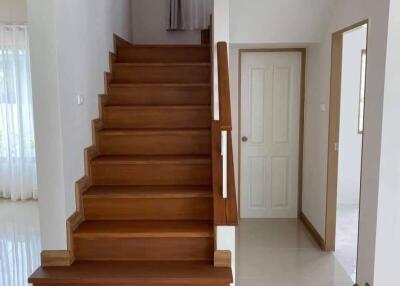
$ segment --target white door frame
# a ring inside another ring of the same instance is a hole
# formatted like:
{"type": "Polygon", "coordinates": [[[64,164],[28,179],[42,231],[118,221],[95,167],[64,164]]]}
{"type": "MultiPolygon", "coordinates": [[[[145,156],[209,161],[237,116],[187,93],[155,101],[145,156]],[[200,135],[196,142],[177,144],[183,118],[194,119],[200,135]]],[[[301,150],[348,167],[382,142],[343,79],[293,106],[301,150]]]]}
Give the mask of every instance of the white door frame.
{"type": "Polygon", "coordinates": [[[298,170],[299,174],[298,179],[298,216],[299,218],[303,217],[302,206],[302,196],[303,174],[303,155],[304,133],[304,110],[305,94],[306,52],[306,48],[267,48],[263,49],[261,48],[259,49],[239,49],[239,67],[238,71],[239,75],[238,100],[238,110],[239,114],[238,119],[238,124],[239,128],[238,133],[238,193],[239,217],[240,219],[241,189],[240,191],[241,183],[241,139],[242,135],[241,132],[242,128],[241,117],[241,101],[242,93],[241,95],[242,75],[242,53],[275,53],[286,52],[301,53],[301,75],[300,98],[300,111],[299,126],[300,130],[299,135],[299,165],[298,170]]]}

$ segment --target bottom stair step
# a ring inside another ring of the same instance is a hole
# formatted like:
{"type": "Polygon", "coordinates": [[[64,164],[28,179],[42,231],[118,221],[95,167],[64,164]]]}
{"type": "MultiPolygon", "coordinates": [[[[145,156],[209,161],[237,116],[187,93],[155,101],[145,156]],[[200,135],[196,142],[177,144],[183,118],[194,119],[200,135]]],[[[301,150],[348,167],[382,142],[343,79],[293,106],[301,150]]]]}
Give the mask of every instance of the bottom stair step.
{"type": "Polygon", "coordinates": [[[214,268],[212,264],[203,262],[137,262],[133,261],[125,262],[108,262],[76,262],[69,267],[56,267],[40,268],[29,278],[29,282],[36,286],[51,286],[55,285],[84,286],[142,286],[149,285],[154,286],[158,285],[189,286],[227,286],[233,282],[232,273],[230,268],[214,268]]]}

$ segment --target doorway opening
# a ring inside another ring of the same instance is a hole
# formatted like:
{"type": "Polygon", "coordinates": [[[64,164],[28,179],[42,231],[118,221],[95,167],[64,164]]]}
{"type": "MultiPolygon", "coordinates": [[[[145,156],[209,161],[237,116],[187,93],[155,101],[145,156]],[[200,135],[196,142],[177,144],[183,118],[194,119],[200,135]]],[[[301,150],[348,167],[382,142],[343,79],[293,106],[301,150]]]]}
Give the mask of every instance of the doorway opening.
{"type": "Polygon", "coordinates": [[[333,251],[336,257],[349,276],[356,282],[359,214],[361,182],[362,150],[364,126],[364,115],[367,57],[367,44],[368,22],[364,21],[333,34],[332,43],[332,60],[331,85],[328,167],[327,212],[325,250],[333,251]]]}

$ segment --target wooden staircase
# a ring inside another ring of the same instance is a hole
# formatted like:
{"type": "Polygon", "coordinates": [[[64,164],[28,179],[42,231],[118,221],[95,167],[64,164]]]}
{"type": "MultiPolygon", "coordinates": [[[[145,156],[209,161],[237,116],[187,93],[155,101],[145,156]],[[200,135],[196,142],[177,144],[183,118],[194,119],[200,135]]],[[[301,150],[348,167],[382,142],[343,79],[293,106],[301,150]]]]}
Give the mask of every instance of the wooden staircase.
{"type": "Polygon", "coordinates": [[[106,95],[100,97],[100,118],[93,123],[93,133],[94,145],[86,150],[86,176],[78,182],[76,191],[77,211],[67,222],[69,247],[67,263],[46,257],[47,251],[43,253],[45,263],[30,277],[29,282],[36,286],[68,285],[95,286],[127,285],[138,286],[180,285],[227,286],[233,281],[230,267],[214,268],[215,236],[215,197],[213,183],[211,87],[211,68],[210,47],[206,45],[178,46],[135,46],[115,37],[116,54],[110,54],[111,72],[106,74],[106,95]]]}

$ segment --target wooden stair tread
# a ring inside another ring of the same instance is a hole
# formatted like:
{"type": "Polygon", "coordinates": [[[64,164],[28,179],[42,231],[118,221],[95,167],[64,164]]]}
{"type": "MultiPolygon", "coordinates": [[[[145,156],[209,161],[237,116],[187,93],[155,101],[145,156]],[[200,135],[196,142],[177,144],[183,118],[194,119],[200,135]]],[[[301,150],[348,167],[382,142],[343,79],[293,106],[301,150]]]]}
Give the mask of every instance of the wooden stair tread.
{"type": "Polygon", "coordinates": [[[213,225],[211,221],[84,221],[77,229],[74,233],[74,237],[87,238],[157,238],[206,238],[213,237],[213,225]]]}
{"type": "Polygon", "coordinates": [[[112,82],[123,83],[211,83],[210,63],[207,59],[207,62],[203,61],[199,62],[161,62],[163,61],[155,62],[114,62],[112,65],[112,82]]]}
{"type": "Polygon", "coordinates": [[[171,155],[149,156],[137,156],[115,155],[108,155],[106,156],[99,156],[95,158],[91,163],[96,165],[103,164],[200,164],[211,164],[211,160],[210,156],[204,155],[206,156],[192,156],[194,155],[186,156],[181,155],[177,156],[171,155]]]}
{"type": "Polygon", "coordinates": [[[104,106],[102,119],[106,128],[133,129],[152,129],[156,128],[165,129],[163,128],[171,129],[210,128],[211,120],[211,105],[109,105],[111,106],[104,106]]]}
{"type": "Polygon", "coordinates": [[[131,111],[140,110],[146,111],[147,110],[165,110],[169,111],[180,110],[209,110],[211,109],[211,105],[106,105],[106,109],[121,110],[127,110],[131,111]]]}
{"type": "Polygon", "coordinates": [[[119,67],[117,66],[122,66],[143,67],[191,67],[209,67],[211,63],[207,62],[160,62],[156,63],[152,62],[116,62],[115,61],[114,66],[119,67]]]}
{"type": "Polygon", "coordinates": [[[179,87],[209,87],[212,85],[209,83],[110,83],[109,87],[179,87]]]}
{"type": "Polygon", "coordinates": [[[159,83],[155,82],[151,83],[130,83],[122,82],[120,83],[110,83],[108,91],[109,96],[107,101],[107,105],[175,105],[192,105],[211,104],[211,83],[193,83],[189,82],[183,83],[159,83]]]}
{"type": "Polygon", "coordinates": [[[194,128],[188,129],[190,128],[184,129],[185,128],[179,129],[127,129],[107,128],[98,131],[99,134],[118,136],[119,135],[174,135],[203,134],[209,134],[211,129],[207,128],[194,128]]]}
{"type": "Polygon", "coordinates": [[[135,44],[130,47],[121,47],[117,48],[120,50],[125,49],[145,48],[196,48],[209,49],[210,47],[209,45],[205,44],[168,44],[162,45],[142,44],[135,44]]]}
{"type": "Polygon", "coordinates": [[[105,261],[103,262],[76,262],[69,267],[51,267],[47,268],[43,267],[39,268],[29,279],[29,283],[43,283],[59,285],[58,283],[71,284],[85,283],[89,284],[98,283],[114,285],[131,283],[154,284],[158,283],[175,285],[178,284],[200,284],[213,283],[216,285],[233,283],[232,272],[230,268],[215,268],[211,263],[205,262],[190,262],[186,261],[182,262],[168,261],[159,262],[145,261],[136,262],[132,261],[121,262],[117,261],[105,261]]]}
{"type": "Polygon", "coordinates": [[[182,186],[116,186],[91,186],[83,195],[84,198],[103,198],[136,199],[144,198],[153,199],[160,199],[166,198],[170,199],[177,198],[211,198],[213,195],[210,187],[182,186]]]}

